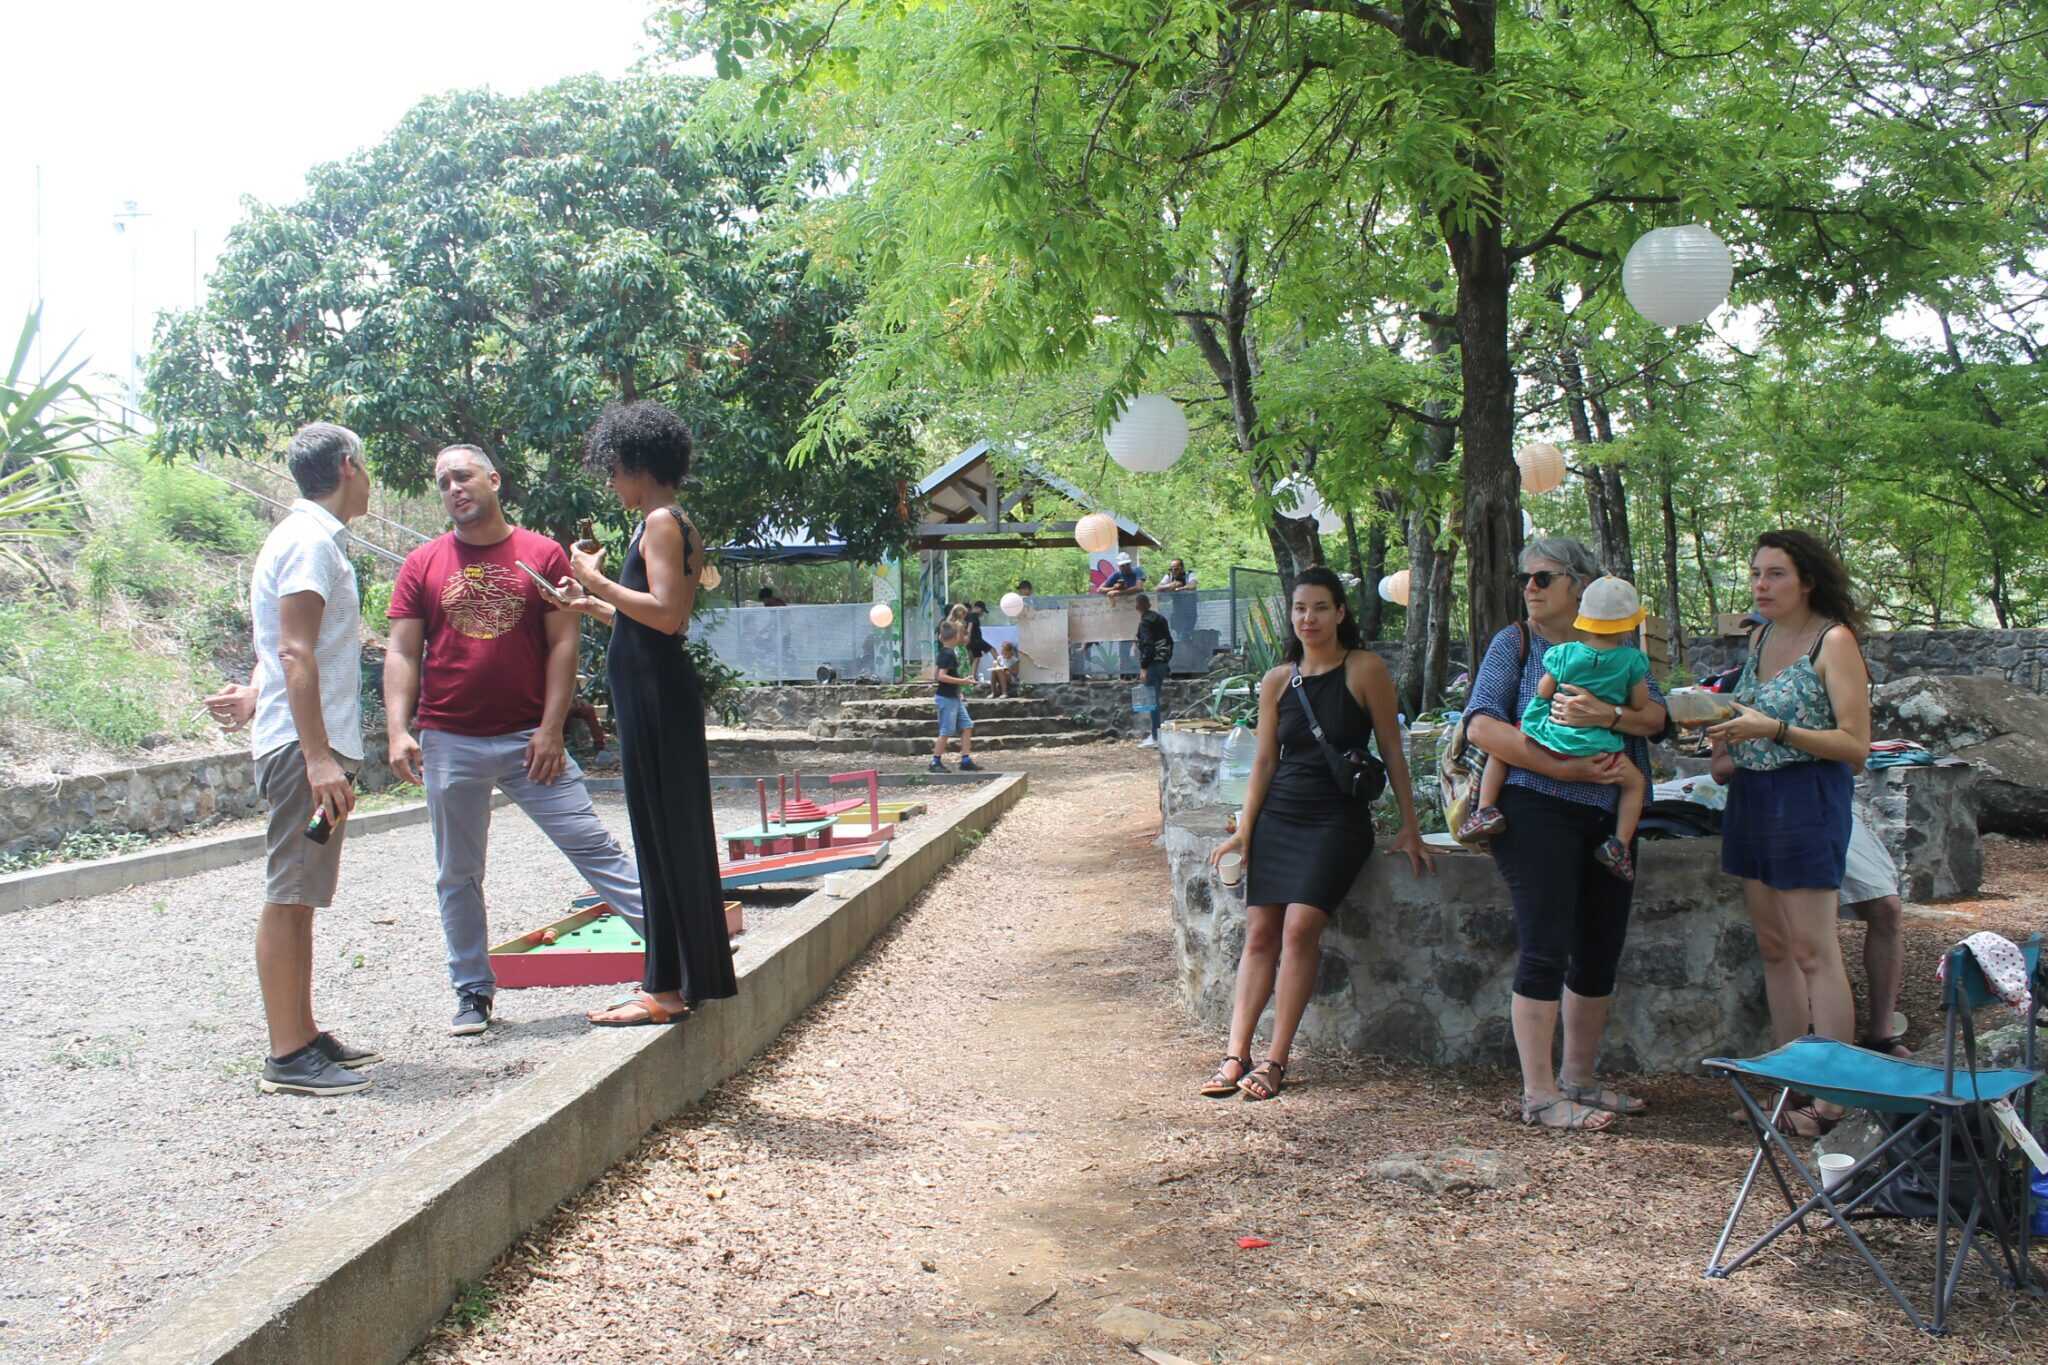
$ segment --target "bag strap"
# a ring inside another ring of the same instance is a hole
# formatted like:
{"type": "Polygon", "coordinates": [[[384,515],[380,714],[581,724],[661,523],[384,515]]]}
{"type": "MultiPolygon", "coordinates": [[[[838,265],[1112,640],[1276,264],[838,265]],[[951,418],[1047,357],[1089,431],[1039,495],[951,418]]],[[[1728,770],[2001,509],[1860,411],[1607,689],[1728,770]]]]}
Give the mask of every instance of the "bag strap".
{"type": "MultiPolygon", "coordinates": [[[[1349,775],[1347,762],[1328,740],[1306,696],[1301,670],[1298,662],[1293,665],[1289,688],[1295,695],[1312,732],[1339,787],[1343,789],[1349,775]]],[[[1348,672],[1348,650],[1338,672],[1348,672]]],[[[1348,688],[1348,676],[1343,680],[1348,688]]]]}

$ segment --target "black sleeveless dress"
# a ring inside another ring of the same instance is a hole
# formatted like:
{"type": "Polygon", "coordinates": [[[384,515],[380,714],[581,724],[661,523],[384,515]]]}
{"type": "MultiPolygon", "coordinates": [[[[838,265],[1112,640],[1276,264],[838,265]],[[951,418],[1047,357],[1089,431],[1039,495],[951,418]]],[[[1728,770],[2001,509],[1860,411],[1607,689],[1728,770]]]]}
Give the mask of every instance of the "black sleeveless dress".
{"type": "MultiPolygon", "coordinates": [[[[607,678],[622,757],[623,777],[646,915],[644,991],[678,991],[691,1003],[737,995],[737,984],[724,914],[711,800],[702,692],[681,633],[667,636],[618,612],[607,656],[607,678]]],[[[627,589],[648,592],[648,579],[641,547],[644,523],[631,540],[619,581],[627,589]]],[[[668,509],[683,528],[685,570],[701,552],[694,533],[673,508],[668,509]]]]}
{"type": "MultiPolygon", "coordinates": [[[[1246,901],[1248,905],[1307,904],[1331,914],[1349,892],[1373,847],[1373,829],[1369,805],[1342,795],[1290,684],[1282,688],[1276,718],[1281,755],[1249,840],[1246,901]]],[[[1303,689],[1328,739],[1340,751],[1366,748],[1373,732],[1371,718],[1345,683],[1346,668],[1341,666],[1323,674],[1303,677],[1303,689]]]]}

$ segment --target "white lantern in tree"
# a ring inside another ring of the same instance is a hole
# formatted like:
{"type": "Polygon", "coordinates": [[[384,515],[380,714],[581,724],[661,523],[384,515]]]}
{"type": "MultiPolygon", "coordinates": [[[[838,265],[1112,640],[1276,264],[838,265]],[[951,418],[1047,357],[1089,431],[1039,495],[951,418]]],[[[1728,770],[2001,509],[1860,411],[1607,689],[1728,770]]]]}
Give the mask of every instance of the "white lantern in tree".
{"type": "Polygon", "coordinates": [[[1323,502],[1318,507],[1314,515],[1318,532],[1322,535],[1334,535],[1343,530],[1344,524],[1344,510],[1323,502]]]}
{"type": "Polygon", "coordinates": [[[705,590],[715,590],[722,584],[722,576],[714,563],[707,561],[700,576],[700,587],[705,590]]]}
{"type": "Polygon", "coordinates": [[[1562,484],[1566,471],[1565,456],[1559,447],[1547,441],[1537,441],[1525,447],[1515,458],[1521,473],[1522,491],[1533,494],[1541,494],[1554,490],[1562,484]]]}
{"type": "Polygon", "coordinates": [[[1315,518],[1323,507],[1322,499],[1311,481],[1300,475],[1291,475],[1275,484],[1272,494],[1278,513],[1291,518],[1315,518]]]}
{"type": "Polygon", "coordinates": [[[1387,600],[1404,607],[1409,605],[1411,597],[1411,572],[1405,569],[1388,576],[1385,582],[1387,600]]]}
{"type": "Polygon", "coordinates": [[[1182,455],[1189,440],[1189,428],[1184,412],[1178,403],[1162,395],[1144,394],[1130,399],[1110,426],[1104,438],[1110,456],[1120,466],[1135,473],[1158,473],[1169,469],[1182,455]]]}
{"type": "Polygon", "coordinates": [[[1381,577],[1376,587],[1376,591],[1381,600],[1389,602],[1393,600],[1391,594],[1391,575],[1381,577]]]}
{"type": "Polygon", "coordinates": [[[1663,327],[1683,327],[1703,322],[1726,298],[1732,283],[1733,263],[1727,247],[1710,228],[1698,224],[1653,229],[1637,240],[1625,256],[1622,275],[1623,290],[1630,303],[1644,318],[1663,327]]]}
{"type": "Polygon", "coordinates": [[[885,629],[892,625],[894,618],[893,608],[887,602],[877,602],[872,605],[868,615],[871,623],[876,629],[885,629]]]}
{"type": "Polygon", "coordinates": [[[1004,595],[1000,600],[999,605],[1005,616],[1014,618],[1020,615],[1024,610],[1026,605],[1025,600],[1021,595],[1015,592],[1011,592],[1004,595]]]}
{"type": "Polygon", "coordinates": [[[1107,513],[1093,512],[1084,516],[1077,522],[1074,534],[1077,545],[1083,550],[1091,554],[1103,554],[1113,549],[1118,544],[1118,527],[1114,518],[1107,513]]]}

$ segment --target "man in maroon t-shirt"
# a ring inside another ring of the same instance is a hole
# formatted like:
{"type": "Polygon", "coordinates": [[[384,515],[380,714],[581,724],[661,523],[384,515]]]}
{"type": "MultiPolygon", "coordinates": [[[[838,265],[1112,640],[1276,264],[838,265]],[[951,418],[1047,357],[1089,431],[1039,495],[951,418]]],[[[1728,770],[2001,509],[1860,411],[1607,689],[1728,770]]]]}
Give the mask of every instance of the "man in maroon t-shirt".
{"type": "Polygon", "coordinates": [[[439,867],[437,888],[451,981],[459,998],[452,1033],[482,1033],[491,1020],[496,982],[488,961],[488,924],[482,888],[493,790],[502,788],[542,830],[612,908],[637,928],[643,920],[637,868],[595,814],[580,768],[566,754],[563,729],[573,695],[581,617],[550,602],[521,564],[553,584],[569,575],[567,556],[555,542],[507,523],[497,497],[501,479],[487,453],[473,445],[452,445],[437,456],[435,481],[456,529],[413,550],[398,575],[388,613],[392,629],[384,676],[391,766],[400,779],[425,784],[439,867]]]}

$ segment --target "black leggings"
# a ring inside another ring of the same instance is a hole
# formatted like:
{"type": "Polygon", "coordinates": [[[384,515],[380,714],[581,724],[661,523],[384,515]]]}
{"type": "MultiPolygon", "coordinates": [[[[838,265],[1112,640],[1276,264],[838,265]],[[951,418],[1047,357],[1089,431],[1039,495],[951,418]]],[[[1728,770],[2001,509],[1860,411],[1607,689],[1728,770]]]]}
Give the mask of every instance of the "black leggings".
{"type": "Polygon", "coordinates": [[[1516,921],[1519,955],[1514,984],[1515,993],[1533,1000],[1558,1001],[1565,985],[1581,997],[1602,998],[1612,994],[1632,903],[1633,885],[1614,876],[1594,859],[1593,852],[1616,831],[1616,813],[1510,784],[1503,791],[1500,806],[1507,825],[1492,847],[1497,866],[1509,889],[1516,921]]]}

